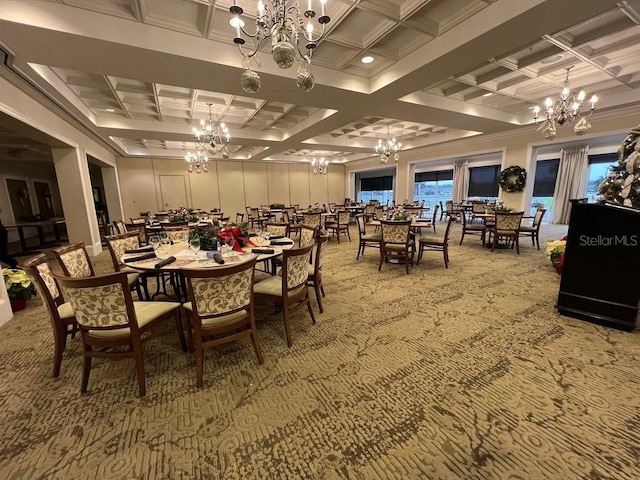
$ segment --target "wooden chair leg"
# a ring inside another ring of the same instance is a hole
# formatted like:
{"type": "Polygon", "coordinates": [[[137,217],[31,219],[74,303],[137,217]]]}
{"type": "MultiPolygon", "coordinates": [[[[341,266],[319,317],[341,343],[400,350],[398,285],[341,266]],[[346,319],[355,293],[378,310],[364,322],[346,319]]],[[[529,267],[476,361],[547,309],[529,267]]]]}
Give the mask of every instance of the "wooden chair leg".
{"type": "Polygon", "coordinates": [[[449,269],[448,268],[448,264],[449,260],[448,253],[448,248],[446,245],[443,250],[443,254],[444,258],[445,268],[449,269]]]}
{"type": "Polygon", "coordinates": [[[88,345],[85,345],[83,371],[81,383],[81,393],[86,393],[88,387],[88,383],[90,374],[92,359],[91,355],[92,351],[92,347],[88,345]]]}
{"type": "Polygon", "coordinates": [[[195,355],[196,363],[196,375],[197,387],[200,388],[203,386],[204,356],[204,351],[202,345],[202,338],[200,337],[196,339],[195,355]]]}
{"type": "Polygon", "coordinates": [[[323,313],[323,308],[321,298],[320,289],[320,285],[316,282],[314,282],[314,289],[318,304],[320,313],[323,313]]]}
{"type": "Polygon", "coordinates": [[[514,240],[515,245],[517,254],[519,255],[519,236],[516,236],[514,240]]]}
{"type": "Polygon", "coordinates": [[[54,358],[53,373],[53,377],[58,377],[60,373],[63,354],[66,347],[66,341],[67,335],[66,326],[63,328],[57,328],[54,332],[54,358]]]}
{"type": "Polygon", "coordinates": [[[385,254],[383,250],[381,248],[380,256],[379,267],[378,269],[380,272],[381,268],[381,267],[386,255],[385,254]]]}
{"type": "Polygon", "coordinates": [[[188,348],[185,336],[184,330],[184,326],[182,320],[182,316],[180,312],[180,309],[176,309],[176,316],[175,320],[180,344],[181,348],[184,352],[188,352],[188,348]]]}
{"type": "Polygon", "coordinates": [[[134,351],[134,358],[136,365],[136,370],[139,387],[139,392],[141,397],[144,397],[146,394],[146,387],[145,376],[144,363],[142,351],[142,347],[139,343],[139,345],[133,347],[134,351]]]}
{"type": "Polygon", "coordinates": [[[257,334],[254,327],[250,335],[259,364],[263,364],[264,360],[263,356],[257,335],[257,334]]]}
{"type": "Polygon", "coordinates": [[[283,316],[285,331],[286,342],[289,349],[292,345],[290,327],[289,319],[288,314],[288,307],[287,305],[283,305],[283,316]]]}
{"type": "Polygon", "coordinates": [[[307,298],[307,308],[311,317],[312,321],[312,324],[316,324],[316,321],[315,316],[312,309],[310,300],[311,299],[307,298]]]}

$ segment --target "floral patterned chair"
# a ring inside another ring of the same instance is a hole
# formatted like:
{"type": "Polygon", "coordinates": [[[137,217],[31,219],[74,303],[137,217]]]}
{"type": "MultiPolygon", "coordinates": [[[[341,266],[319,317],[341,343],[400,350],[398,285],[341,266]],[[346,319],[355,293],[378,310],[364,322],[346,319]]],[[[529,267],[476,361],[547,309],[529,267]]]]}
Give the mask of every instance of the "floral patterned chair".
{"type": "Polygon", "coordinates": [[[328,236],[324,235],[320,235],[317,239],[314,260],[308,267],[308,278],[307,282],[308,286],[313,287],[314,289],[320,313],[323,313],[323,307],[321,297],[325,297],[325,293],[322,281],[322,268],[324,263],[324,259],[326,244],[328,240],[328,236]]]}
{"type": "Polygon", "coordinates": [[[340,233],[346,234],[351,242],[349,230],[350,215],[351,215],[349,211],[339,211],[337,214],[337,221],[334,223],[327,223],[325,228],[335,234],[339,244],[340,242],[340,233]]]}
{"type": "MultiPolygon", "coordinates": [[[[546,209],[537,209],[535,214],[531,225],[523,225],[520,227],[519,236],[530,236],[532,240],[533,245],[537,247],[538,251],[540,249],[539,240],[539,234],[541,226],[542,220],[546,212],[546,209]]],[[[522,217],[525,218],[531,218],[529,217],[522,217]]]]}
{"type": "Polygon", "coordinates": [[[204,350],[225,343],[231,342],[245,336],[250,336],[259,363],[263,364],[263,357],[259,343],[255,321],[255,315],[253,287],[254,270],[256,258],[248,262],[232,267],[217,269],[204,269],[184,270],[190,301],[182,305],[191,320],[188,324],[187,331],[190,339],[193,331],[191,344],[195,346],[197,387],[203,387],[204,350]]]}
{"type": "Polygon", "coordinates": [[[265,228],[270,235],[280,236],[287,237],[289,236],[289,223],[267,222],[265,224],[265,228]]]}
{"type": "Polygon", "coordinates": [[[53,331],[54,343],[54,354],[53,377],[58,377],[61,369],[62,357],[68,337],[74,338],[79,329],[71,304],[65,301],[53,276],[45,254],[39,254],[26,260],[23,265],[24,269],[32,280],[49,314],[53,331]]]}
{"type": "Polygon", "coordinates": [[[142,344],[172,328],[176,328],[183,350],[187,350],[180,317],[179,303],[167,302],[134,302],[128,284],[125,271],[108,274],[85,278],[72,278],[53,275],[64,296],[71,305],[80,329],[84,348],[84,365],[81,386],[82,394],[87,391],[93,357],[114,359],[133,358],[135,362],[140,396],[146,396],[146,386],[142,344]],[[175,327],[166,324],[173,316],[175,320],[175,327]]]}
{"type": "Polygon", "coordinates": [[[366,221],[367,217],[366,214],[360,214],[356,216],[356,222],[358,227],[359,233],[359,245],[356,260],[358,260],[360,256],[364,254],[365,247],[374,247],[379,249],[382,237],[379,233],[369,234],[366,233],[366,221]]]}
{"type": "Polygon", "coordinates": [[[495,217],[495,224],[489,231],[493,238],[491,251],[493,252],[499,239],[505,239],[512,242],[515,246],[517,254],[519,255],[519,238],[520,224],[523,216],[523,212],[496,212],[495,217]]]}
{"type": "Polygon", "coordinates": [[[449,237],[452,223],[456,221],[456,217],[450,216],[448,220],[444,235],[442,237],[432,234],[423,235],[418,238],[418,253],[416,263],[418,265],[425,250],[428,251],[436,251],[443,252],[443,256],[445,265],[445,268],[448,268],[449,259],[448,252],[449,237]]]}
{"type": "Polygon", "coordinates": [[[300,234],[298,244],[299,247],[306,247],[314,245],[316,236],[316,228],[303,224],[300,227],[300,234]]]}
{"type": "MultiPolygon", "coordinates": [[[[140,272],[124,264],[122,260],[126,252],[130,250],[135,250],[140,248],[139,237],[136,232],[132,232],[109,236],[104,238],[110,254],[115,272],[122,271],[126,272],[130,288],[135,289],[139,299],[149,299],[148,284],[147,280],[151,277],[158,279],[161,277],[161,273],[140,272]],[[144,292],[144,298],[140,289],[140,287],[144,292]]],[[[153,254],[153,249],[148,251],[153,254]]]]}
{"type": "Polygon", "coordinates": [[[383,220],[381,223],[382,239],[380,245],[380,254],[379,271],[381,270],[382,264],[387,262],[390,258],[394,257],[399,260],[404,260],[407,275],[409,272],[409,265],[413,263],[414,248],[411,236],[411,220],[405,221],[389,221],[383,220]]]}
{"type": "Polygon", "coordinates": [[[90,277],[95,275],[93,267],[83,242],[77,242],[53,250],[53,253],[61,268],[65,276],[74,278],[85,277],[90,277]]]}
{"type": "Polygon", "coordinates": [[[288,346],[292,345],[291,337],[290,316],[292,312],[306,305],[314,325],[316,322],[310,302],[308,285],[309,259],[313,245],[302,248],[283,250],[283,262],[282,273],[254,284],[254,293],[256,302],[261,302],[275,303],[281,306],[284,321],[286,341],[288,346]]]}

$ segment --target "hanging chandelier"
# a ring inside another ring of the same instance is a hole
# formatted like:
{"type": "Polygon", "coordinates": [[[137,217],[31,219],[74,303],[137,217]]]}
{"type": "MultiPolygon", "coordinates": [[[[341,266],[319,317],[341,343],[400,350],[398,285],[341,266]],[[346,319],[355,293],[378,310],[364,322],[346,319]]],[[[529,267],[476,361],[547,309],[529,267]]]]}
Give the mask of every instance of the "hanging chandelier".
{"type": "Polygon", "coordinates": [[[200,123],[201,128],[199,129],[195,127],[192,130],[198,144],[207,144],[210,146],[214,154],[222,151],[222,157],[225,159],[229,158],[228,145],[230,141],[230,134],[228,129],[224,123],[218,125],[213,122],[211,109],[212,103],[207,103],[209,110],[209,116],[208,120],[201,120],[200,123]]]}
{"type": "Polygon", "coordinates": [[[319,157],[314,157],[311,162],[314,174],[318,174],[325,175],[328,173],[328,161],[323,157],[317,158],[319,157]]]}
{"type": "MultiPolygon", "coordinates": [[[[577,96],[571,93],[569,86],[569,71],[574,66],[566,68],[566,76],[563,89],[559,97],[554,101],[550,98],[545,99],[545,113],[546,119],[542,125],[537,129],[543,133],[544,137],[550,140],[556,137],[556,123],[562,127],[567,121],[571,123],[577,118],[578,120],[574,128],[575,135],[582,135],[592,127],[588,119],[594,112],[596,103],[598,99],[596,95],[593,95],[590,100],[590,112],[585,116],[580,116],[580,112],[586,97],[584,90],[580,90],[577,96]]],[[[534,120],[537,125],[541,109],[537,105],[534,109],[534,120]]]]}
{"type": "Polygon", "coordinates": [[[259,74],[251,69],[251,61],[266,39],[271,37],[272,41],[271,53],[274,61],[279,68],[286,69],[292,67],[299,54],[299,63],[297,75],[297,86],[305,91],[310,91],[315,85],[314,77],[310,69],[312,52],[325,34],[325,27],[330,21],[330,17],[325,14],[325,8],[326,0],[320,0],[321,8],[320,17],[316,20],[321,27],[321,34],[314,34],[314,29],[312,21],[316,16],[316,12],[313,8],[313,0],[307,0],[307,9],[303,12],[300,8],[298,0],[293,0],[292,4],[285,0],[258,0],[255,24],[256,28],[254,33],[247,32],[244,27],[245,23],[241,17],[244,12],[235,0],[229,11],[235,16],[229,21],[236,30],[236,35],[233,41],[238,47],[244,58],[242,64],[244,71],[241,77],[241,85],[244,91],[251,93],[255,93],[259,90],[261,83],[259,74]],[[246,42],[242,35],[254,39],[254,49],[245,52],[242,47],[246,42]]]}
{"type": "Polygon", "coordinates": [[[377,144],[375,147],[375,151],[379,156],[381,163],[387,163],[391,156],[395,162],[399,162],[399,153],[402,147],[402,143],[398,143],[395,138],[390,138],[389,126],[387,129],[387,137],[385,140],[379,139],[377,144]]]}
{"type": "Polygon", "coordinates": [[[207,155],[206,149],[206,145],[201,143],[196,145],[196,150],[195,154],[190,152],[184,157],[188,164],[188,170],[191,174],[195,169],[195,173],[208,172],[208,167],[209,159],[207,155]]]}

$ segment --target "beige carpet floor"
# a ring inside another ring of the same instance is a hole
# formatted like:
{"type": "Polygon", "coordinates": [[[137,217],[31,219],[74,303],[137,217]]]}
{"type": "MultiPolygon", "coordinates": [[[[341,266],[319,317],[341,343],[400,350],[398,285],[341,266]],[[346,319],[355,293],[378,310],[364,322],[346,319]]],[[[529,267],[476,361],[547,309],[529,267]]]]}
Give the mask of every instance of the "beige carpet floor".
{"type": "MultiPolygon", "coordinates": [[[[53,342],[46,311],[37,299],[0,329],[0,479],[519,479],[640,479],[640,337],[636,332],[627,333],[558,315],[554,308],[560,280],[543,253],[524,241],[520,257],[510,250],[488,251],[472,236],[458,247],[459,224],[453,229],[450,268],[444,269],[441,254],[431,253],[406,276],[402,266],[386,265],[377,272],[378,251],[371,249],[356,263],[357,231],[352,229],[353,242],[329,242],[325,270],[325,311],[313,326],[303,310],[293,317],[293,348],[286,348],[281,317],[261,314],[257,322],[266,362],[260,367],[248,340],[210,351],[205,358],[205,388],[196,389],[194,358],[180,350],[175,336],[160,337],[146,344],[147,397],[139,399],[132,361],[94,363],[88,394],[79,393],[82,358],[80,341],[72,341],[65,353],[60,378],[51,378],[53,342]]],[[[562,237],[566,228],[545,224],[542,234],[549,239],[562,237]]],[[[108,253],[94,259],[99,272],[111,270],[108,253]]],[[[621,266],[584,281],[615,281],[615,270],[621,266]]]]}

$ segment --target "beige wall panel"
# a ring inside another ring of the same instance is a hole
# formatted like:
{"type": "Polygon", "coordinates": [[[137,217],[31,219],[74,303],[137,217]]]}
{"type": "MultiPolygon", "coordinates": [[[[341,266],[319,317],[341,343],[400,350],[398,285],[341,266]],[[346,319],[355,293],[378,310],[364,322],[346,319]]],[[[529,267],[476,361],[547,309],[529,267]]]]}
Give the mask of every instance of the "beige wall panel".
{"type": "Polygon", "coordinates": [[[220,207],[223,213],[233,221],[237,212],[246,212],[243,172],[243,167],[241,162],[217,161],[218,177],[218,184],[220,195],[220,207]]]}
{"type": "Polygon", "coordinates": [[[344,165],[330,165],[328,171],[327,178],[328,176],[328,202],[342,204],[347,196],[345,192],[345,169],[344,165]]]}
{"type": "MultiPolygon", "coordinates": [[[[270,203],[269,200],[267,176],[267,163],[243,162],[244,182],[244,186],[246,206],[256,207],[264,204],[266,205],[270,203]]],[[[244,212],[244,210],[239,210],[236,212],[244,212]]]]}
{"type": "Polygon", "coordinates": [[[188,177],[189,175],[186,165],[185,167],[186,162],[174,159],[161,159],[155,158],[152,163],[153,172],[155,176],[156,192],[157,202],[161,209],[168,208],[176,208],[181,205],[167,207],[163,205],[167,201],[163,202],[160,180],[161,176],[182,176],[185,189],[186,198],[182,201],[186,203],[181,206],[192,208],[190,186],[188,177]]]}
{"type": "Polygon", "coordinates": [[[313,204],[317,203],[321,205],[328,203],[328,175],[320,174],[313,174],[312,168],[309,168],[309,185],[310,203],[313,204]]]}
{"type": "Polygon", "coordinates": [[[309,168],[308,164],[289,164],[289,183],[291,204],[299,204],[301,208],[310,205],[309,178],[309,168]]]}
{"type": "Polygon", "coordinates": [[[147,211],[156,212],[160,210],[158,201],[156,197],[156,189],[152,166],[152,159],[144,158],[124,158],[118,157],[117,162],[118,174],[124,213],[124,217],[127,221],[131,217],[138,217],[141,211],[147,211]]]}
{"type": "Polygon", "coordinates": [[[277,203],[281,203],[288,206],[292,203],[290,199],[289,170],[289,164],[281,164],[271,163],[267,165],[267,180],[269,195],[269,204],[277,203]]]}
{"type": "Polygon", "coordinates": [[[217,166],[216,162],[210,162],[209,167],[209,171],[198,174],[194,173],[189,174],[188,178],[188,182],[190,186],[191,196],[191,203],[194,208],[199,208],[203,210],[209,211],[214,208],[220,208],[220,201],[218,183],[217,166]]]}
{"type": "Polygon", "coordinates": [[[161,197],[163,209],[170,209],[174,210],[180,207],[184,207],[188,206],[187,197],[186,180],[184,175],[159,175],[161,197]]]}

